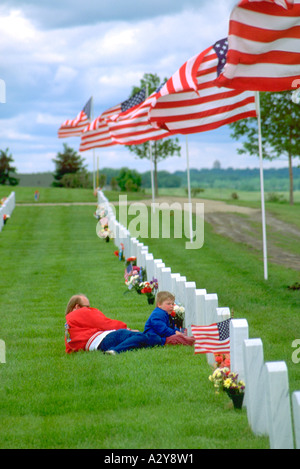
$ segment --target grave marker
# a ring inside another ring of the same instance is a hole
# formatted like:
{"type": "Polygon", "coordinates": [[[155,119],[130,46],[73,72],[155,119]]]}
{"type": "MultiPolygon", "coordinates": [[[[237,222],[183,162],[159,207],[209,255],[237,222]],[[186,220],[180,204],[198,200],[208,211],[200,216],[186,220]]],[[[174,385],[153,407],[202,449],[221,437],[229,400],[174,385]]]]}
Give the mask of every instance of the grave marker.
{"type": "Polygon", "coordinates": [[[205,301],[206,293],[207,295],[206,289],[196,289],[195,292],[195,309],[196,307],[195,314],[195,321],[194,325],[206,325],[205,320],[205,301]]]}
{"type": "Polygon", "coordinates": [[[169,286],[170,288],[171,272],[171,268],[169,267],[163,267],[161,270],[161,287],[160,291],[170,291],[169,286]]]}
{"type": "Polygon", "coordinates": [[[196,283],[194,282],[185,282],[185,302],[184,300],[185,308],[185,326],[187,329],[187,333],[190,337],[191,333],[191,324],[195,324],[196,314],[196,283]]]}
{"type": "Polygon", "coordinates": [[[243,355],[243,348],[244,340],[248,340],[248,323],[246,319],[232,319],[230,322],[230,354],[231,370],[239,375],[239,380],[245,380],[244,364],[243,355]]]}
{"type": "Polygon", "coordinates": [[[243,350],[246,388],[245,392],[247,397],[247,415],[249,424],[256,435],[268,435],[266,403],[266,389],[264,369],[264,362],[263,345],[260,338],[244,339],[243,350]]]}
{"type": "Polygon", "coordinates": [[[295,447],[296,449],[300,449],[300,391],[297,391],[292,394],[293,415],[294,419],[295,440],[295,447]]]}
{"type": "Polygon", "coordinates": [[[286,363],[282,361],[280,362],[266,362],[264,368],[265,372],[266,392],[268,431],[271,449],[293,449],[293,437],[291,417],[290,399],[289,394],[288,375],[286,363]]]}

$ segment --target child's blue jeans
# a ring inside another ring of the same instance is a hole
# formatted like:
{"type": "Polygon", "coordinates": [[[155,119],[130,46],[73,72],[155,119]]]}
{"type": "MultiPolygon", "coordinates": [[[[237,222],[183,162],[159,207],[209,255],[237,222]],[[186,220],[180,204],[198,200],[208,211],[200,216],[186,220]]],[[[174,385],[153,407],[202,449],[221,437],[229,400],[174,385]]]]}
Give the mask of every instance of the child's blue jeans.
{"type": "Polygon", "coordinates": [[[120,329],[110,333],[103,339],[98,348],[99,349],[104,352],[108,350],[113,350],[117,353],[119,353],[137,348],[143,348],[152,347],[156,345],[161,345],[161,339],[154,334],[147,334],[140,332],[132,331],[125,329],[120,329]]]}

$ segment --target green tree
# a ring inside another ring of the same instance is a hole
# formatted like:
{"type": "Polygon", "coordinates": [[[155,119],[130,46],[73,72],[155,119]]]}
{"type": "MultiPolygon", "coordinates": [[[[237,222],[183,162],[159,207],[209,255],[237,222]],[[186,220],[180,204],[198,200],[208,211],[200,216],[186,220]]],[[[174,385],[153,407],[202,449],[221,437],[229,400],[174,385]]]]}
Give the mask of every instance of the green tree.
{"type": "MultiPolygon", "coordinates": [[[[299,116],[300,110],[299,105],[292,102],[290,90],[285,92],[266,93],[260,93],[261,124],[262,134],[262,138],[263,158],[271,160],[285,155],[288,159],[290,188],[290,204],[294,203],[293,192],[293,170],[292,159],[300,156],[300,121],[299,116]]],[[[233,130],[232,137],[237,140],[244,137],[243,147],[237,150],[239,154],[246,153],[253,155],[259,156],[258,141],[258,120],[255,118],[249,118],[232,123],[230,126],[233,130]]]]}
{"type": "Polygon", "coordinates": [[[0,151],[0,184],[3,185],[7,184],[13,186],[18,185],[19,181],[19,179],[15,177],[16,175],[16,168],[10,165],[12,164],[9,164],[13,162],[13,158],[11,154],[9,154],[9,150],[8,147],[5,151],[1,150],[0,151]]]}
{"type": "MultiPolygon", "coordinates": [[[[65,178],[63,182],[63,177],[67,174],[82,173],[81,178],[82,180],[85,174],[87,174],[86,170],[86,166],[84,166],[84,161],[78,153],[73,149],[66,144],[63,143],[64,151],[58,153],[56,159],[51,160],[55,163],[56,168],[55,170],[54,177],[55,181],[53,181],[52,185],[58,187],[63,187],[66,180],[67,180],[67,187],[75,187],[70,185],[71,178],[65,178]]],[[[72,180],[76,180],[76,178],[72,180]]]]}
{"type": "MultiPolygon", "coordinates": [[[[171,156],[181,156],[181,149],[178,138],[167,139],[165,138],[160,140],[146,142],[140,145],[127,145],[129,151],[135,153],[138,158],[145,159],[143,158],[150,159],[150,144],[151,146],[151,150],[154,167],[154,181],[155,195],[158,196],[158,171],[157,167],[159,162],[171,156]]],[[[135,94],[143,88],[147,87],[148,95],[152,93],[160,86],[161,82],[160,78],[155,74],[145,73],[140,82],[140,86],[134,86],[131,95],[135,94]]]]}
{"type": "Polygon", "coordinates": [[[131,170],[125,167],[120,170],[118,177],[116,179],[121,190],[121,191],[136,192],[140,190],[142,180],[141,175],[134,170],[131,170]]]}

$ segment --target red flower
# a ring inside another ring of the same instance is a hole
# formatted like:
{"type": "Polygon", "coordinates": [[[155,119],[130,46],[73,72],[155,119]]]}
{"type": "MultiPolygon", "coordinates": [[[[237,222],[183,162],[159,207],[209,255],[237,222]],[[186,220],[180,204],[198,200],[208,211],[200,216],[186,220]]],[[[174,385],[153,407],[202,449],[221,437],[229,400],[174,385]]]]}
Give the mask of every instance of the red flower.
{"type": "Polygon", "coordinates": [[[176,317],[176,312],[174,311],[173,310],[171,314],[169,314],[173,317],[176,317]]]}

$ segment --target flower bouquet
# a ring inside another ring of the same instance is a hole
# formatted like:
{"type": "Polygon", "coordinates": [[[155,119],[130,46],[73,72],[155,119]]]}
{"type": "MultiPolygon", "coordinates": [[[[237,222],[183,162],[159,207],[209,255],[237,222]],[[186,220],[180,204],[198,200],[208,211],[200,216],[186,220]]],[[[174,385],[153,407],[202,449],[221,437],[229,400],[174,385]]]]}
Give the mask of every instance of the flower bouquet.
{"type": "Polygon", "coordinates": [[[225,368],[230,368],[230,354],[214,354],[215,360],[216,363],[218,368],[222,368],[227,367],[225,368]]]}
{"type": "Polygon", "coordinates": [[[238,379],[238,374],[230,371],[230,369],[226,367],[221,368],[217,368],[209,377],[209,379],[213,384],[217,395],[221,390],[225,391],[232,400],[235,409],[236,408],[241,409],[243,401],[245,390],[245,385],[244,381],[238,379]]]}
{"type": "Polygon", "coordinates": [[[102,205],[98,205],[96,210],[94,214],[95,218],[99,220],[107,216],[107,209],[102,205]]]}
{"type": "Polygon", "coordinates": [[[109,229],[108,225],[106,225],[101,227],[100,231],[98,231],[97,235],[103,239],[107,242],[109,242],[110,239],[113,235],[112,231],[109,229]]]}
{"type": "Polygon", "coordinates": [[[140,285],[141,289],[141,293],[146,295],[147,296],[147,300],[149,304],[154,304],[155,298],[156,293],[158,288],[158,284],[157,279],[154,279],[153,277],[152,281],[148,282],[141,282],[140,285]]]}
{"type": "Polygon", "coordinates": [[[124,261],[125,257],[124,259],[124,245],[125,244],[121,243],[121,246],[119,250],[115,250],[114,253],[116,256],[117,257],[118,257],[120,261],[124,261]]]}
{"type": "Polygon", "coordinates": [[[174,309],[170,316],[171,325],[180,329],[184,327],[183,326],[185,315],[185,309],[182,305],[178,304],[174,304],[174,309]]]}
{"type": "Polygon", "coordinates": [[[7,220],[11,217],[7,214],[4,214],[3,217],[3,223],[6,224],[7,220]]]}

